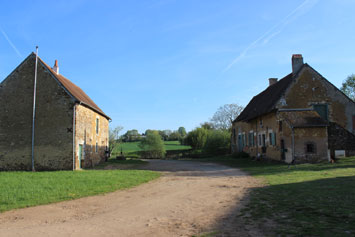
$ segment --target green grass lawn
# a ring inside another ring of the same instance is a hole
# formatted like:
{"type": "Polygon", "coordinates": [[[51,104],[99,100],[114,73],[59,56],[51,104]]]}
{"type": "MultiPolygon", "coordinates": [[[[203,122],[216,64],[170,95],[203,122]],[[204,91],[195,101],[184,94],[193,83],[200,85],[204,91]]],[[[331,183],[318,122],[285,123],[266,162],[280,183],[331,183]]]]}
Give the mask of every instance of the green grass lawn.
{"type": "MultiPolygon", "coordinates": [[[[121,151],[121,147],[125,156],[134,157],[138,157],[137,151],[141,151],[143,150],[139,147],[139,143],[141,142],[125,142],[127,143],[122,143],[118,146],[114,148],[113,153],[112,151],[113,156],[119,155],[121,151]]],[[[187,150],[192,148],[189,146],[181,145],[179,141],[164,141],[165,149],[168,150],[187,150]]]]}
{"type": "Polygon", "coordinates": [[[324,163],[318,164],[305,164],[289,167],[285,164],[270,162],[253,161],[247,158],[218,157],[211,159],[204,159],[208,161],[213,161],[227,165],[240,168],[248,172],[255,177],[260,178],[266,183],[265,187],[253,189],[250,196],[250,202],[242,212],[246,223],[256,221],[275,234],[282,236],[355,236],[355,157],[349,158],[342,158],[335,164],[324,163]],[[268,219],[273,221],[276,226],[265,224],[268,219]]]}
{"type": "Polygon", "coordinates": [[[160,176],[158,172],[135,170],[85,170],[83,171],[64,171],[42,172],[0,172],[0,212],[6,211],[12,209],[51,203],[110,192],[117,190],[129,188],[154,179],[160,176]]]}

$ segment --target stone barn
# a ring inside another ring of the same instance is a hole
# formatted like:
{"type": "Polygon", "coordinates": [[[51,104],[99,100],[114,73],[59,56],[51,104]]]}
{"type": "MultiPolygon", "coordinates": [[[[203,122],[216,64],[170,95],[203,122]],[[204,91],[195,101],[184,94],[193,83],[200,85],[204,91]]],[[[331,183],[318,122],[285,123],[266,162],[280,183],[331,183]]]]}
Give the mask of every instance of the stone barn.
{"type": "Polygon", "coordinates": [[[53,69],[38,57],[37,69],[36,104],[34,111],[34,89],[36,57],[36,53],[31,53],[0,85],[0,170],[31,170],[33,164],[35,170],[73,170],[82,168],[93,167],[106,159],[109,143],[109,123],[110,119],[90,98],[82,89],[60,74],[57,59],[53,69]],[[32,115],[35,110],[35,116],[32,115]],[[34,128],[32,125],[34,120],[34,128]]]}
{"type": "Polygon", "coordinates": [[[322,160],[328,160],[335,155],[335,150],[345,150],[346,155],[355,155],[355,103],[308,64],[304,64],[302,55],[298,54],[292,56],[292,72],[280,80],[276,78],[269,78],[269,87],[254,97],[233,123],[232,130],[232,152],[239,152],[244,151],[255,157],[259,156],[287,162],[316,162],[322,160]]]}

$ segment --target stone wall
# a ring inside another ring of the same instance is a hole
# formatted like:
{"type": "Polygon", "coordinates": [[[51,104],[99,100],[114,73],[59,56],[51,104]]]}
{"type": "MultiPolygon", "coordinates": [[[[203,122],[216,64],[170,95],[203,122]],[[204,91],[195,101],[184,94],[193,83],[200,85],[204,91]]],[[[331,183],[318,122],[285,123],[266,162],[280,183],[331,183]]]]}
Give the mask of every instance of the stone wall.
{"type": "MultiPolygon", "coordinates": [[[[306,163],[304,162],[312,163],[320,161],[328,160],[328,146],[327,127],[311,127],[307,128],[294,128],[295,134],[295,162],[298,163],[306,163]],[[307,143],[311,143],[314,145],[315,153],[307,153],[307,143]]],[[[292,158],[286,161],[291,163],[292,158]]],[[[291,150],[292,152],[292,147],[291,150]]]]}
{"type": "Polygon", "coordinates": [[[249,122],[237,122],[233,124],[233,128],[236,132],[236,136],[234,139],[232,136],[232,144],[235,146],[234,151],[237,152],[242,150],[247,153],[251,156],[257,157],[259,153],[272,159],[281,160],[280,147],[280,135],[278,129],[278,122],[275,113],[270,113],[253,120],[249,122]],[[245,140],[245,144],[242,148],[238,146],[238,137],[243,136],[244,134],[245,140]],[[276,133],[276,143],[274,146],[272,143],[269,134],[271,133],[276,133]],[[249,133],[253,133],[254,145],[250,145],[249,140],[249,133]],[[265,137],[265,146],[266,150],[262,151],[263,143],[263,134],[265,137]]]}
{"type": "Polygon", "coordinates": [[[329,148],[333,150],[343,150],[347,151],[347,154],[354,154],[355,150],[355,135],[335,123],[330,123],[330,126],[328,127],[329,141],[329,148]]]}
{"type": "MultiPolygon", "coordinates": [[[[35,127],[35,144],[34,149],[36,170],[61,170],[73,168],[73,111],[74,101],[58,83],[46,68],[39,61],[38,66],[37,95],[37,101],[35,127]]],[[[27,58],[0,84],[0,170],[31,170],[32,114],[34,81],[35,55],[32,54],[27,58]]]]}
{"type": "Polygon", "coordinates": [[[105,152],[108,147],[109,122],[107,118],[97,113],[91,109],[83,105],[76,105],[75,141],[75,149],[76,169],[93,167],[101,162],[105,160],[106,154],[105,152]],[[83,152],[80,163],[79,160],[79,148],[80,144],[82,146],[83,152]],[[96,118],[99,122],[99,126],[98,133],[96,131],[96,118]],[[95,148],[97,143],[97,149],[95,148]]]}
{"type": "Polygon", "coordinates": [[[313,104],[328,104],[328,110],[329,120],[338,124],[350,132],[353,132],[353,117],[355,114],[355,103],[353,102],[334,86],[320,75],[308,67],[304,67],[297,78],[287,90],[284,96],[280,100],[277,107],[280,108],[312,108],[313,104]]]}
{"type": "MultiPolygon", "coordinates": [[[[285,121],[280,119],[275,112],[273,112],[259,117],[248,122],[238,122],[234,123],[232,129],[235,129],[236,137],[232,136],[232,147],[234,152],[244,151],[253,157],[257,157],[259,155],[275,160],[282,160],[281,153],[282,152],[281,145],[281,139],[284,143],[285,154],[284,161],[288,163],[292,162],[293,158],[292,133],[291,126],[285,121]],[[244,134],[245,140],[243,147],[239,147],[238,137],[244,134]],[[250,146],[249,143],[249,133],[253,132],[254,145],[250,146]],[[276,143],[272,144],[269,133],[275,133],[275,139],[276,143]],[[263,149],[263,134],[265,137],[265,146],[263,149]],[[280,128],[280,121],[282,122],[281,129],[280,128]]],[[[294,153],[296,162],[315,162],[328,159],[328,152],[327,131],[327,127],[318,127],[314,128],[295,128],[294,132],[295,136],[295,149],[294,153]],[[313,142],[316,148],[316,152],[311,154],[305,151],[305,147],[308,142],[313,142]]]]}

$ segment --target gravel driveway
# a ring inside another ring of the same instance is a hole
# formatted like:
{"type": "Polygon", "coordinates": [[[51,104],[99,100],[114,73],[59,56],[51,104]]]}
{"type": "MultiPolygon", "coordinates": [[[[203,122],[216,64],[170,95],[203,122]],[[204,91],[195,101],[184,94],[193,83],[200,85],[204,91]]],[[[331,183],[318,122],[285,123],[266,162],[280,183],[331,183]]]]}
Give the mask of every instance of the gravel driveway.
{"type": "Polygon", "coordinates": [[[157,160],[149,160],[149,164],[141,169],[161,171],[164,175],[158,179],[131,189],[118,191],[112,193],[53,204],[46,205],[11,211],[0,214],[0,236],[165,236],[190,236],[213,232],[218,236],[262,236],[256,228],[245,227],[238,218],[238,212],[248,199],[246,194],[250,188],[261,186],[259,182],[238,169],[228,167],[210,163],[204,163],[189,161],[157,160]]]}

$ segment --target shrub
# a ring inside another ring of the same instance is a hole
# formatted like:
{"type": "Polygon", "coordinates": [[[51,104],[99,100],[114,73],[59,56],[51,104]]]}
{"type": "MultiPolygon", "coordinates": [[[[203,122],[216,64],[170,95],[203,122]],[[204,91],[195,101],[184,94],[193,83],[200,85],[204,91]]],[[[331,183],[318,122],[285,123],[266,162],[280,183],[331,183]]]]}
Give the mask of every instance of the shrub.
{"type": "Polygon", "coordinates": [[[229,153],[230,147],[230,141],[231,137],[229,132],[224,130],[209,130],[205,144],[203,148],[204,153],[215,154],[225,154],[229,153]]]}
{"type": "Polygon", "coordinates": [[[202,149],[205,145],[207,138],[208,134],[208,130],[204,128],[196,128],[188,133],[185,139],[185,142],[183,142],[187,145],[189,145],[194,149],[202,149]]]}
{"type": "Polygon", "coordinates": [[[164,157],[166,152],[165,150],[164,143],[161,137],[158,132],[159,131],[153,131],[149,133],[148,133],[145,138],[143,138],[139,145],[139,147],[144,151],[140,153],[143,158],[162,158],[164,157]]]}

